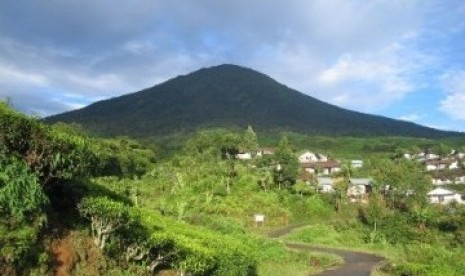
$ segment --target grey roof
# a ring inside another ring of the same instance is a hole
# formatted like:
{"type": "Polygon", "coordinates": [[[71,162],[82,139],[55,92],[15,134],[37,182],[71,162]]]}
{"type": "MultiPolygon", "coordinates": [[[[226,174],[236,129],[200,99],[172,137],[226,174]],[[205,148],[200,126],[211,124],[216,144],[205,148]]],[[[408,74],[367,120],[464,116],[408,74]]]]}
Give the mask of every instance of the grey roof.
{"type": "Polygon", "coordinates": [[[350,185],[366,185],[371,186],[373,181],[369,178],[351,178],[350,181],[350,185]]]}
{"type": "Polygon", "coordinates": [[[327,177],[318,177],[318,184],[321,185],[333,185],[334,183],[332,179],[333,178],[327,177]]]}

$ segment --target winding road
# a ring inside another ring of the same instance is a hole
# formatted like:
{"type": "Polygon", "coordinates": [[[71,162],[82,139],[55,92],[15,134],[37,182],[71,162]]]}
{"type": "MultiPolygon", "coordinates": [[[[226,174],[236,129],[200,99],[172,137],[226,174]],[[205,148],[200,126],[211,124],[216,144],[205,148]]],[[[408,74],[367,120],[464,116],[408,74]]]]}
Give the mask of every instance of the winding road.
{"type": "MultiPolygon", "coordinates": [[[[313,251],[334,254],[340,256],[344,259],[344,264],[335,268],[321,272],[316,275],[333,276],[369,276],[374,268],[384,259],[376,255],[346,250],[321,247],[308,244],[285,242],[286,246],[291,249],[313,251]]],[[[283,236],[298,228],[305,226],[305,224],[297,224],[271,231],[268,237],[277,238],[283,236]]]]}

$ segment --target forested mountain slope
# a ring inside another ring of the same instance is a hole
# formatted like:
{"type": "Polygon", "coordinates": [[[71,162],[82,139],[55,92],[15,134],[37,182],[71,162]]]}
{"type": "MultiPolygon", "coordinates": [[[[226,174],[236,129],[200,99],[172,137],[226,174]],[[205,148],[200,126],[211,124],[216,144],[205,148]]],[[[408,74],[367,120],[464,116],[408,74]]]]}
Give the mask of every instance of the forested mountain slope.
{"type": "Polygon", "coordinates": [[[94,103],[87,107],[47,118],[47,122],[76,122],[95,133],[108,136],[115,135],[128,135],[136,137],[145,137],[181,131],[191,131],[199,128],[212,127],[245,127],[249,124],[259,131],[272,129],[314,134],[364,136],[405,136],[435,138],[464,135],[456,132],[445,132],[407,122],[347,110],[321,101],[292,89],[259,72],[234,65],[221,65],[199,70],[184,76],[179,76],[156,86],[134,93],[94,103]]]}

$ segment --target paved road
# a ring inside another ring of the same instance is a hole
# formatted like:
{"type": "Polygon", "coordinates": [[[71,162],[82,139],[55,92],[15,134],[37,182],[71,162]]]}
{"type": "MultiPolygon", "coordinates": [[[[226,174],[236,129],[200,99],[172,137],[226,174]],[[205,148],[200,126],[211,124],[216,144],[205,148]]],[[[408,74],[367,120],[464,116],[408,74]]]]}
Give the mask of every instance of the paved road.
{"type": "MultiPolygon", "coordinates": [[[[369,276],[376,265],[378,265],[384,258],[371,254],[363,253],[353,251],[320,247],[307,244],[299,244],[290,242],[286,242],[286,247],[293,249],[315,251],[333,254],[341,256],[344,260],[344,264],[333,269],[324,271],[316,275],[331,276],[369,276]]],[[[298,225],[293,225],[269,232],[269,236],[275,238],[282,236],[289,233],[297,228],[304,226],[302,223],[298,225]]]]}
{"type": "Polygon", "coordinates": [[[375,255],[351,251],[345,250],[326,248],[303,244],[295,244],[286,242],[286,247],[293,249],[314,251],[328,253],[337,255],[341,256],[344,260],[344,264],[331,270],[327,270],[322,272],[316,275],[335,276],[369,276],[374,267],[381,261],[384,259],[375,255]]]}

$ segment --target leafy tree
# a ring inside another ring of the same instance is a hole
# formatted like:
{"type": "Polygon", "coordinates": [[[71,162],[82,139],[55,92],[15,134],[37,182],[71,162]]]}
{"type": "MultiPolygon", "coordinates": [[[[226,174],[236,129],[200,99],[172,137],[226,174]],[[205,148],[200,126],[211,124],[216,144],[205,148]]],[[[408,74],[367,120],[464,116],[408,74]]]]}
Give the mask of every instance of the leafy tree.
{"type": "Polygon", "coordinates": [[[149,170],[152,166],[155,158],[153,153],[151,150],[147,149],[137,142],[133,140],[125,138],[117,138],[119,139],[92,140],[92,150],[97,156],[97,163],[94,169],[95,174],[102,176],[115,176],[131,178],[139,178],[149,170]]]}
{"type": "Polygon", "coordinates": [[[269,190],[272,183],[272,174],[268,168],[263,168],[259,170],[259,177],[257,183],[261,188],[265,191],[269,190]]]}
{"type": "Polygon", "coordinates": [[[435,145],[434,145],[432,149],[434,153],[435,153],[441,156],[445,156],[450,153],[451,153],[452,149],[451,147],[446,145],[442,143],[440,143],[435,145]]]}
{"type": "Polygon", "coordinates": [[[298,173],[299,165],[298,161],[295,155],[290,147],[289,142],[286,136],[283,136],[279,143],[279,145],[274,155],[274,159],[277,165],[275,169],[274,180],[278,185],[280,190],[282,185],[286,187],[291,187],[296,181],[298,173]]]}
{"type": "Polygon", "coordinates": [[[292,186],[293,190],[297,193],[302,197],[303,197],[303,194],[307,194],[311,192],[312,189],[311,189],[309,185],[308,185],[303,181],[297,181],[297,183],[292,186]]]}
{"type": "Polygon", "coordinates": [[[234,133],[227,133],[221,136],[220,139],[220,149],[222,158],[230,160],[235,159],[240,150],[240,146],[242,141],[241,137],[238,134],[234,133]]]}
{"type": "Polygon", "coordinates": [[[353,170],[351,166],[346,165],[342,166],[342,170],[335,175],[339,177],[337,177],[334,182],[334,187],[336,191],[339,196],[339,203],[336,202],[336,208],[338,211],[339,205],[343,199],[347,196],[347,192],[349,188],[350,183],[350,179],[353,173],[353,170]]]}
{"type": "Polygon", "coordinates": [[[106,242],[113,233],[119,229],[128,225],[132,219],[128,210],[129,207],[119,202],[110,199],[106,197],[89,197],[82,199],[78,206],[79,213],[84,217],[89,219],[91,222],[91,233],[94,239],[95,244],[101,249],[104,249],[106,242]]]}
{"type": "Polygon", "coordinates": [[[388,207],[401,210],[409,211],[415,206],[427,206],[426,194],[430,188],[431,184],[427,177],[419,167],[419,165],[413,162],[405,160],[392,161],[390,160],[383,160],[374,166],[373,177],[376,185],[381,186],[389,185],[389,189],[385,197],[386,201],[388,207]]]}
{"type": "Polygon", "coordinates": [[[258,147],[258,143],[257,136],[252,127],[252,126],[249,125],[244,135],[243,140],[243,149],[252,153],[252,154],[256,153],[258,147]]]}

